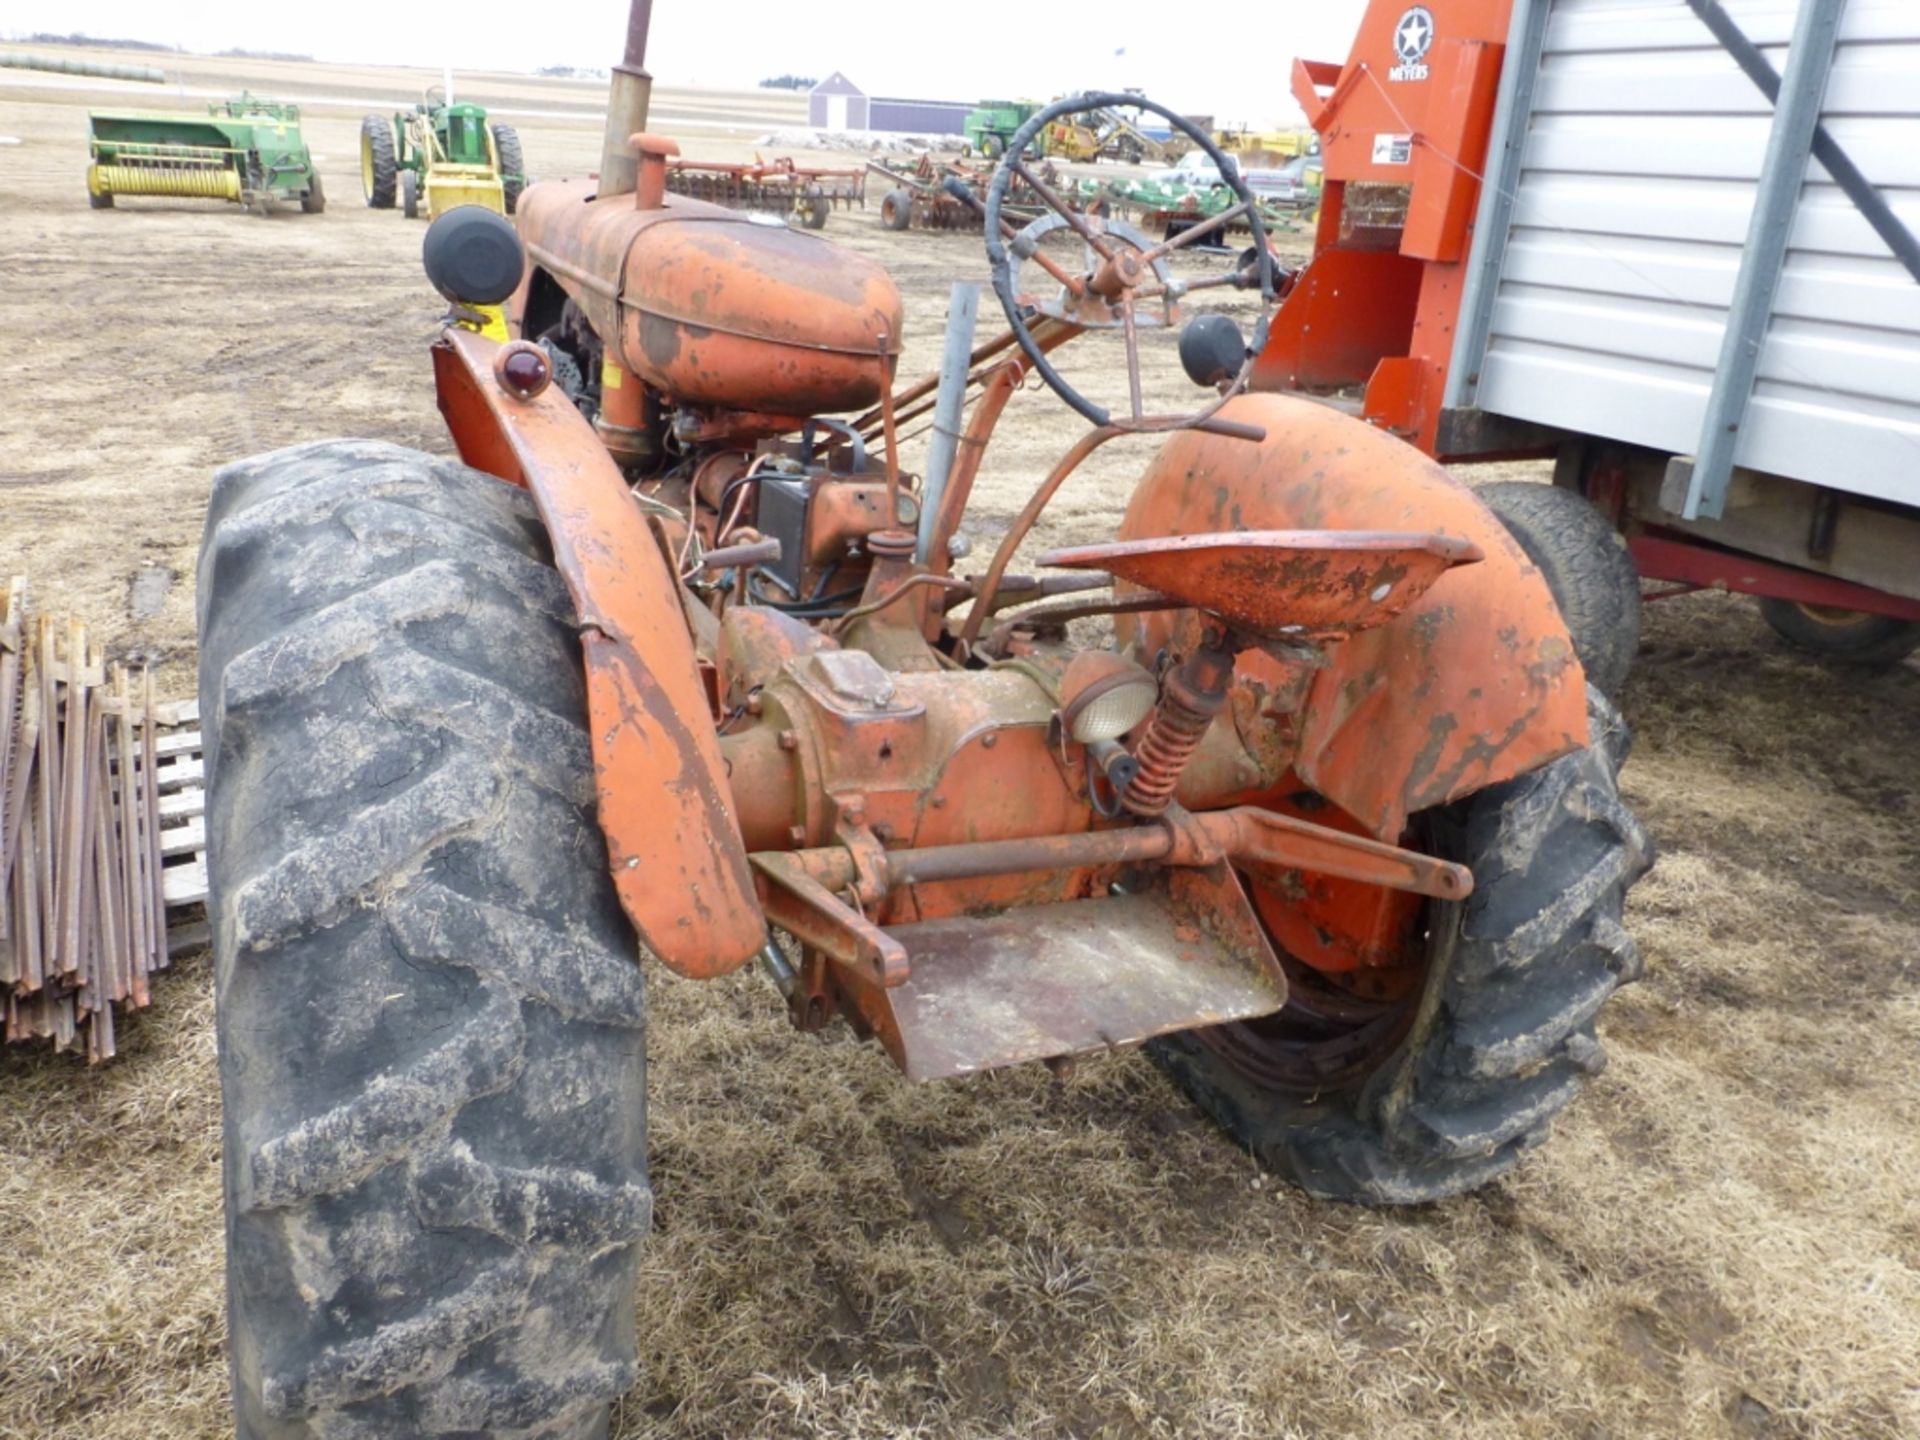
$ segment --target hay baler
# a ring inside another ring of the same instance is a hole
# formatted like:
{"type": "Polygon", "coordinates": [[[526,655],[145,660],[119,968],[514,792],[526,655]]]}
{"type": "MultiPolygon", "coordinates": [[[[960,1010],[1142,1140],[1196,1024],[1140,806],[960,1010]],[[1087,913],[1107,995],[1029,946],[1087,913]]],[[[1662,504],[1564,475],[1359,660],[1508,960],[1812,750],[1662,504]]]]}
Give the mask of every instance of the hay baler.
{"type": "Polygon", "coordinates": [[[92,207],[109,209],[120,196],[166,196],[230,201],[265,214],[274,201],[297,203],[306,213],[319,213],[326,206],[321,180],[302,137],[298,106],[246,94],[210,105],[206,116],[160,112],[91,111],[87,191],[92,207]]]}
{"type": "Polygon", "coordinates": [[[1506,1172],[1601,1062],[1594,1014],[1640,964],[1620,914],[1650,850],[1617,791],[1625,727],[1590,686],[1540,571],[1473,494],[1404,442],[1310,400],[1245,393],[1258,343],[1166,264],[1180,246],[1243,218],[1257,243],[1233,284],[1264,314],[1275,279],[1253,196],[1170,242],[1074,210],[1036,168],[1045,126],[1122,102],[1161,116],[1229,169],[1204,132],[1140,96],[1086,95],[1042,109],[1017,127],[985,193],[986,270],[1006,328],[976,337],[977,284],[956,290],[937,373],[899,378],[903,297],[878,263],[810,234],[668,192],[672,142],[646,132],[645,0],[614,78],[599,180],[541,182],[508,222],[468,206],[429,227],[425,266],[451,308],[431,361],[458,462],[379,443],[324,441],[238,463],[216,480],[199,572],[209,855],[223,1088],[231,1341],[239,1434],[599,1436],[637,1369],[634,1281],[647,1226],[644,968],[701,981],[756,967],[798,1031],[845,1023],[917,1082],[1142,1046],[1254,1156],[1319,1195],[1384,1205],[1455,1193],[1506,1172]],[[1062,401],[1069,434],[984,563],[962,569],[962,526],[1001,416],[1034,381],[1062,401]],[[1050,504],[1106,446],[1138,453],[1119,530],[1016,562],[1050,504]],[[1105,345],[1124,360],[1125,393],[1096,400],[1059,368],[1065,355],[1105,345]],[[1177,341],[1191,399],[1149,403],[1141,347],[1177,341]],[[1016,226],[1005,203],[1018,180],[1047,210],[1016,226]],[[899,437],[929,421],[934,443],[914,462],[899,437]],[[518,339],[485,334],[501,305],[518,339]]]}
{"type": "Polygon", "coordinates": [[[452,102],[444,90],[436,88],[411,110],[388,117],[372,113],[363,119],[360,150],[363,190],[369,208],[391,209],[397,200],[407,218],[414,218],[423,211],[430,220],[461,205],[475,205],[510,216],[526,183],[525,162],[517,130],[507,124],[489,124],[486,110],[477,104],[452,102]]]}

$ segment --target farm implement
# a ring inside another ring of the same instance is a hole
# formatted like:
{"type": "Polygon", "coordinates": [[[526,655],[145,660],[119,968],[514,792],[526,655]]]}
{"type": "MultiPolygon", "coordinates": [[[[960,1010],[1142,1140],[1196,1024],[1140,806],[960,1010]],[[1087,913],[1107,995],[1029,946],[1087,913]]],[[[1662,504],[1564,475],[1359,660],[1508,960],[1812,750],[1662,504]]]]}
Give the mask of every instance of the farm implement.
{"type": "MultiPolygon", "coordinates": [[[[1252,235],[1251,221],[1244,213],[1228,214],[1240,207],[1234,188],[1226,184],[1201,189],[1169,177],[1158,176],[1137,181],[1083,181],[1079,197],[1083,204],[1105,203],[1113,212],[1127,215],[1141,230],[1170,238],[1225,215],[1227,219],[1210,230],[1218,243],[1229,234],[1252,235]]],[[[1263,230],[1269,232],[1298,231],[1297,213],[1270,203],[1257,204],[1263,230]]]]}
{"type": "Polygon", "coordinates": [[[1220,149],[1231,155],[1246,157],[1267,157],[1278,160],[1320,153],[1320,138],[1311,127],[1294,127],[1283,130],[1259,132],[1243,128],[1216,132],[1213,137],[1220,149]]]}
{"type": "Polygon", "coordinates": [[[87,173],[88,197],[93,208],[111,208],[119,196],[162,196],[230,201],[265,215],[274,202],[298,203],[303,212],[319,213],[325,206],[322,184],[301,134],[298,106],[245,94],[209,106],[207,115],[103,111],[89,112],[90,161],[87,173]]]}
{"type": "Polygon", "coordinates": [[[1840,666],[1897,666],[1920,648],[1920,481],[1912,444],[1920,429],[1920,367],[1890,357],[1920,354],[1920,235],[1904,203],[1906,139],[1920,130],[1920,89],[1874,90],[1887,56],[1920,56],[1920,8],[1809,3],[1763,10],[1690,0],[1649,30],[1646,11],[1575,0],[1374,0],[1344,62],[1294,59],[1290,89],[1318,135],[1322,182],[1312,255],[1276,315],[1251,385],[1272,393],[1345,394],[1369,423],[1456,467],[1530,457],[1554,462],[1552,486],[1496,481],[1479,490],[1549,576],[1593,681],[1608,691],[1624,682],[1636,652],[1643,601],[1706,590],[1746,592],[1782,640],[1840,666]],[[1703,206],[1702,175],[1718,199],[1703,206]]]}
{"type": "MultiPolygon", "coordinates": [[[[1141,229],[1168,238],[1222,216],[1226,218],[1208,229],[1216,246],[1230,234],[1251,235],[1250,223],[1243,208],[1225,184],[1202,190],[1173,177],[1104,180],[1064,173],[1047,160],[1030,172],[1034,180],[1017,174],[1009,183],[1001,206],[1008,218],[1028,222],[1047,212],[1048,204],[1035,183],[1074,208],[1087,213],[1125,216],[1141,229]]],[[[867,169],[888,183],[879,208],[883,225],[890,229],[979,229],[983,222],[985,197],[994,174],[992,167],[923,155],[911,163],[867,161],[867,169]]],[[[1299,224],[1293,213],[1266,202],[1257,205],[1264,232],[1295,231],[1299,224]]]]}
{"type": "MultiPolygon", "coordinates": [[[[898,231],[914,226],[925,229],[980,229],[985,212],[985,199],[994,168],[960,160],[939,160],[924,154],[912,163],[868,161],[866,168],[889,183],[879,211],[884,227],[898,231]]],[[[1043,213],[1046,205],[1024,178],[1011,184],[1002,206],[1009,218],[1030,220],[1043,213]]],[[[1039,174],[1044,183],[1071,189],[1050,163],[1042,166],[1039,174]]]]}
{"type": "Polygon", "coordinates": [[[1035,165],[1044,126],[1121,103],[1162,116],[1229,170],[1204,132],[1138,95],[1083,95],[1028,116],[984,187],[984,267],[1005,328],[977,335],[978,283],[956,287],[937,373],[899,377],[905,302],[879,264],[808,233],[669,192],[674,144],[646,130],[645,0],[614,78],[598,178],[530,186],[514,223],[469,206],[428,230],[427,275],[451,308],[430,355],[457,461],[373,441],[319,441],[237,463],[216,478],[199,570],[202,712],[225,1133],[230,1340],[239,1434],[598,1436],[636,1374],[635,1281],[653,1204],[646,1173],[646,971],[701,981],[755,967],[800,1032],[843,1022],[920,1082],[1143,1045],[1241,1145],[1315,1194],[1380,1204],[1419,1201],[1480,1185],[1513,1167],[1601,1061],[1593,1015],[1639,965],[1620,910],[1649,850],[1615,785],[1627,735],[1585,673],[1542,573],[1472,493],[1398,439],[1308,399],[1247,393],[1277,278],[1251,194],[1167,242],[1075,208],[1035,165]],[[981,564],[960,568],[969,503],[1007,406],[1044,388],[1071,414],[1058,455],[981,564]],[[1028,555],[1047,508],[1106,446],[1137,457],[1117,531],[1028,555]],[[1240,220],[1255,239],[1248,265],[1218,280],[1180,283],[1167,258],[1240,220]],[[1143,351],[1176,347],[1193,389],[1156,401],[1143,351]],[[1104,345],[1116,395],[1090,396],[1070,376],[1104,345]],[[1191,308],[1216,283],[1257,320],[1191,308]],[[915,425],[932,435],[923,461],[901,439],[915,425]],[[1044,210],[1016,224],[1016,185],[1044,210]]]}
{"type": "Polygon", "coordinates": [[[1004,153],[1009,140],[1039,108],[1034,102],[985,100],[971,110],[963,122],[963,136],[968,152],[992,160],[1004,153]]]}
{"type": "Polygon", "coordinates": [[[369,208],[392,209],[397,201],[408,219],[425,212],[429,220],[462,205],[474,205],[511,215],[526,184],[525,163],[517,130],[506,124],[489,124],[485,108],[469,103],[452,103],[442,88],[435,87],[409,112],[366,116],[362,125],[360,152],[363,189],[369,208]]]}
{"type": "Polygon", "coordinates": [[[1136,165],[1144,160],[1166,161],[1176,159],[1192,147],[1177,130],[1169,141],[1149,136],[1118,110],[1106,110],[1052,123],[1042,142],[1042,154],[1069,161],[1092,162],[1105,158],[1136,165]]]}
{"type": "Polygon", "coordinates": [[[666,182],[669,192],[732,208],[778,213],[804,229],[821,230],[834,208],[865,204],[866,168],[832,168],[799,166],[790,156],[744,163],[699,162],[676,158],[669,159],[666,182]]]}
{"type": "MultiPolygon", "coordinates": [[[[1075,162],[1092,162],[1104,158],[1138,164],[1141,160],[1172,161],[1192,148],[1188,135],[1176,127],[1164,140],[1145,133],[1125,112],[1133,108],[1130,101],[1126,107],[1081,108],[1065,118],[1052,121],[1034,143],[1040,156],[1075,162]]],[[[1005,153],[1010,139],[1042,106],[1030,101],[983,101],[968,114],[962,128],[967,152],[990,161],[1005,153]]]]}

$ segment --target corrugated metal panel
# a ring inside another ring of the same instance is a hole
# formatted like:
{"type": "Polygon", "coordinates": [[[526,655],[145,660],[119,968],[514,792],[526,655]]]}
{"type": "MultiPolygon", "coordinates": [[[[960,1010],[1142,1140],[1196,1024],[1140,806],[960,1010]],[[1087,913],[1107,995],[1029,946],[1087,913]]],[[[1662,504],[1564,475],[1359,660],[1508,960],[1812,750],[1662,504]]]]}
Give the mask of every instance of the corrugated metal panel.
{"type": "MultiPolygon", "coordinates": [[[[1686,454],[1696,449],[1771,123],[1772,106],[1681,0],[1552,0],[1484,355],[1455,358],[1480,377],[1470,396],[1482,409],[1686,454]]],[[[1739,464],[1860,494],[1920,503],[1920,288],[1816,161],[1802,190],[1737,458],[1739,464]]],[[[1920,5],[1913,0],[1848,0],[1823,106],[1824,124],[1910,227],[1920,230],[1920,5]]],[[[1734,21],[1781,71],[1796,9],[1792,0],[1723,0],[1734,21]]]]}
{"type": "Polygon", "coordinates": [[[874,97],[870,105],[871,128],[878,131],[935,134],[964,134],[964,120],[972,107],[962,103],[874,97]]]}

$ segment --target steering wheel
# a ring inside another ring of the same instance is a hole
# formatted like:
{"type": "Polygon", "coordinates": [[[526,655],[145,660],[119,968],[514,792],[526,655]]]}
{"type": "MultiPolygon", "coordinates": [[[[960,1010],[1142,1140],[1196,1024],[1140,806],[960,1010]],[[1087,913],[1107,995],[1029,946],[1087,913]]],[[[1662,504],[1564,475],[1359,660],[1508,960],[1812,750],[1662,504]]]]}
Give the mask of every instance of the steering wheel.
{"type": "Polygon", "coordinates": [[[1247,384],[1254,356],[1264,347],[1274,294],[1274,265],[1255,199],[1238,169],[1201,129],[1162,105],[1131,93],[1090,92],[1060,100],[1034,114],[1013,136],[989,183],[984,206],[986,245],[993,285],[1014,337],[1036,373],[1069,406],[1095,425],[1137,432],[1167,431],[1204,423],[1247,384]],[[1236,203],[1166,241],[1154,245],[1135,228],[1076,210],[1026,163],[1026,147],[1050,125],[1065,116],[1121,107],[1159,114],[1214,161],[1236,203]],[[1180,416],[1149,416],[1143,412],[1138,332],[1144,322],[1152,328],[1171,328],[1178,323],[1178,298],[1189,290],[1219,283],[1245,283],[1241,275],[1184,285],[1169,277],[1164,257],[1210,233],[1242,219],[1252,231],[1263,310],[1239,371],[1208,407],[1180,416]],[[1082,329],[1118,329],[1125,334],[1131,413],[1122,419],[1088,400],[1054,368],[1029,326],[1036,314],[1082,329]],[[1002,211],[1015,176],[1050,210],[1008,238],[1002,211]],[[1085,242],[1084,269],[1076,274],[1040,251],[1041,240],[1064,226],[1085,242]],[[1061,286],[1057,299],[1038,303],[1023,298],[1018,276],[1030,260],[1049,273],[1061,286]],[[1157,312],[1143,318],[1138,303],[1157,299],[1157,312]]]}

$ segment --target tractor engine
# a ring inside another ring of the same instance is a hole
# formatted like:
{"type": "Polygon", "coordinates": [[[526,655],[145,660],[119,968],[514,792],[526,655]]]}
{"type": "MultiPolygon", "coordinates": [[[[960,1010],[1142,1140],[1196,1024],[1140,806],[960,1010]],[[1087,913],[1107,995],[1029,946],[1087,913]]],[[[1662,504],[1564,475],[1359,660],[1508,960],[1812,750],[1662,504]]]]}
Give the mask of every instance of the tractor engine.
{"type": "Polygon", "coordinates": [[[887,516],[884,485],[856,428],[816,417],[871,407],[891,383],[903,324],[899,290],[879,264],[764,217],[666,194],[665,167],[675,143],[641,135],[635,193],[593,205],[591,182],[549,182],[527,192],[517,221],[529,263],[526,281],[508,307],[509,324],[550,351],[559,378],[637,490],[669,529],[678,526],[689,565],[700,548],[746,523],[759,537],[779,541],[779,558],[754,568],[742,587],[744,596],[816,616],[859,594],[866,572],[858,543],[874,530],[917,523],[910,494],[887,516]],[[688,516],[697,538],[685,543],[688,516]]]}

